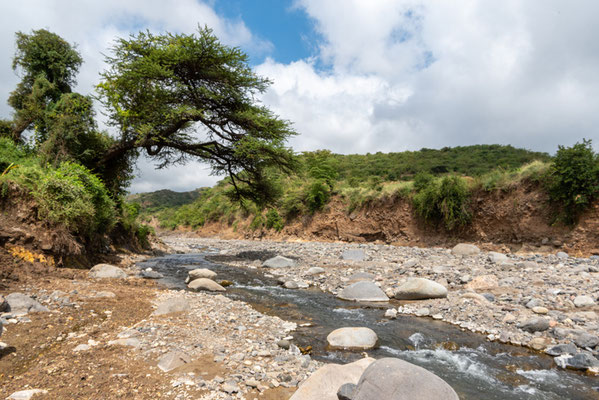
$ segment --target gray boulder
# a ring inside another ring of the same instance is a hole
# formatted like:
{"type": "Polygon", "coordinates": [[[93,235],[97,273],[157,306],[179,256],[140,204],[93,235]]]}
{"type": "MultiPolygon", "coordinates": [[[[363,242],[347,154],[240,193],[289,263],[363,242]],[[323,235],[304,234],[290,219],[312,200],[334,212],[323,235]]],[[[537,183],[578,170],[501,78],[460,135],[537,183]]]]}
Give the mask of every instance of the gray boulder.
{"type": "Polygon", "coordinates": [[[353,400],[428,400],[432,399],[459,400],[459,398],[453,389],[442,379],[425,369],[396,358],[382,358],[371,364],[363,373],[357,385],[354,395],[353,400]]]}
{"type": "Polygon", "coordinates": [[[8,305],[10,312],[16,315],[25,314],[32,312],[48,312],[49,309],[30,297],[24,294],[20,293],[10,293],[5,299],[8,305]]]}
{"type": "Polygon", "coordinates": [[[327,340],[329,347],[333,349],[356,350],[367,350],[376,347],[378,337],[374,331],[365,327],[348,327],[336,329],[327,336],[327,340]]]}
{"type": "Polygon", "coordinates": [[[301,385],[289,400],[337,400],[337,390],[343,385],[347,383],[357,383],[365,369],[375,360],[372,358],[363,358],[355,362],[343,365],[333,364],[327,364],[317,370],[305,381],[301,385]]]}
{"type": "Polygon", "coordinates": [[[195,269],[188,272],[188,276],[186,282],[187,283],[188,283],[196,279],[205,278],[210,279],[214,279],[217,275],[214,271],[204,268],[197,268],[199,269],[195,269]]]}
{"type": "Polygon", "coordinates": [[[190,358],[187,354],[177,351],[172,351],[162,356],[158,362],[157,366],[164,372],[168,372],[191,362],[190,358]]]}
{"type": "Polygon", "coordinates": [[[471,244],[461,243],[453,247],[451,251],[453,255],[458,255],[465,256],[476,255],[480,253],[480,249],[476,246],[471,244]]]}
{"type": "Polygon", "coordinates": [[[164,276],[160,273],[152,270],[144,270],[140,272],[140,276],[143,278],[148,279],[162,279],[163,277],[164,276]]]}
{"type": "Polygon", "coordinates": [[[422,299],[443,298],[447,297],[448,290],[442,285],[436,282],[422,278],[411,278],[399,287],[394,295],[395,298],[401,300],[417,300],[422,299]]]}
{"type": "Polygon", "coordinates": [[[345,383],[339,388],[337,392],[337,396],[338,400],[353,400],[354,393],[356,388],[356,384],[350,383],[345,383]]]}
{"type": "Polygon", "coordinates": [[[341,257],[341,259],[351,261],[364,261],[366,257],[366,256],[363,250],[357,249],[350,249],[342,252],[341,257]]]}
{"type": "Polygon", "coordinates": [[[160,303],[157,308],[154,312],[154,315],[162,315],[174,313],[187,311],[189,308],[189,303],[185,297],[179,296],[181,297],[174,297],[166,300],[160,303]]]}
{"type": "Polygon", "coordinates": [[[565,252],[564,252],[561,251],[556,253],[556,257],[563,260],[569,258],[569,255],[565,252]]]}
{"type": "Polygon", "coordinates": [[[548,319],[539,317],[534,317],[536,318],[531,318],[517,325],[521,329],[528,332],[532,333],[549,329],[550,325],[548,319]]]}
{"type": "Polygon", "coordinates": [[[345,288],[339,293],[337,297],[344,300],[355,301],[378,302],[385,302],[389,300],[388,296],[373,282],[369,281],[360,281],[345,288]]]}
{"type": "Polygon", "coordinates": [[[576,307],[579,308],[595,305],[595,301],[589,296],[585,295],[580,295],[575,298],[573,302],[576,307]]]}
{"type": "Polygon", "coordinates": [[[574,341],[576,345],[582,348],[593,348],[599,345],[599,336],[595,335],[585,332],[579,332],[574,336],[574,341]]]}
{"type": "Polygon", "coordinates": [[[376,277],[374,274],[366,272],[359,272],[352,274],[348,279],[348,283],[353,283],[361,281],[371,281],[375,279],[376,277]]]}
{"type": "Polygon", "coordinates": [[[203,290],[210,291],[217,291],[221,292],[227,290],[217,283],[209,279],[205,278],[200,278],[195,280],[194,280],[188,284],[188,288],[192,290],[199,291],[203,290]]]}
{"type": "Polygon", "coordinates": [[[277,256],[272,258],[265,261],[262,265],[263,267],[270,268],[283,268],[292,267],[296,265],[296,263],[294,260],[281,256],[277,256]]]}
{"type": "Polygon", "coordinates": [[[581,352],[572,356],[566,355],[559,356],[554,358],[554,361],[558,367],[562,368],[566,368],[578,370],[586,370],[591,368],[595,369],[599,368],[599,360],[590,354],[585,352],[581,352]]]}
{"type": "Polygon", "coordinates": [[[95,279],[122,279],[127,278],[127,274],[120,268],[109,264],[96,264],[89,272],[89,277],[95,279]]]}
{"type": "Polygon", "coordinates": [[[491,262],[496,264],[505,263],[509,261],[508,257],[504,254],[496,252],[489,252],[488,257],[489,255],[489,259],[491,262]]]}
{"type": "Polygon", "coordinates": [[[578,350],[574,344],[569,343],[567,344],[560,344],[550,347],[545,350],[545,353],[549,355],[554,357],[563,355],[568,354],[568,355],[572,355],[576,354],[578,350]]]}
{"type": "Polygon", "coordinates": [[[325,269],[321,267],[312,267],[308,269],[306,273],[309,275],[316,275],[321,274],[325,272],[325,269]]]}

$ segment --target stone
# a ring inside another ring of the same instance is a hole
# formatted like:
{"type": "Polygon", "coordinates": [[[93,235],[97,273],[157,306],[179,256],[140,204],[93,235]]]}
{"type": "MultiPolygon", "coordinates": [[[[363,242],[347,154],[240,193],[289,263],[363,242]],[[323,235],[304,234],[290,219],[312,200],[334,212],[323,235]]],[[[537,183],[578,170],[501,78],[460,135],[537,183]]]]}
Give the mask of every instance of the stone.
{"type": "Polygon", "coordinates": [[[127,278],[127,274],[120,268],[109,264],[97,264],[90,270],[88,274],[90,278],[97,279],[123,279],[127,278]]]}
{"type": "Polygon", "coordinates": [[[378,302],[385,302],[389,300],[387,296],[374,282],[368,281],[359,281],[345,288],[339,293],[337,297],[344,300],[355,301],[378,302]]]}
{"type": "Polygon", "coordinates": [[[452,254],[455,255],[467,256],[476,255],[480,253],[480,249],[476,246],[471,244],[460,243],[453,247],[451,251],[452,254]]]}
{"type": "Polygon", "coordinates": [[[101,292],[97,292],[93,297],[98,298],[115,298],[116,296],[116,294],[112,292],[108,291],[99,291],[101,292]]]}
{"type": "Polygon", "coordinates": [[[9,306],[5,299],[1,294],[0,297],[0,312],[4,312],[8,310],[9,306]]]}
{"type": "Polygon", "coordinates": [[[589,296],[584,295],[580,295],[575,298],[573,302],[576,307],[579,308],[595,305],[595,301],[589,296]]]}
{"type": "Polygon", "coordinates": [[[556,257],[563,260],[564,259],[570,258],[569,257],[569,255],[565,252],[564,252],[561,251],[556,253],[556,257]]]}
{"type": "Polygon", "coordinates": [[[297,283],[294,281],[286,281],[283,286],[288,289],[297,289],[299,287],[297,283]]]}
{"type": "Polygon", "coordinates": [[[420,367],[397,358],[382,358],[372,363],[361,376],[354,393],[353,400],[372,400],[376,399],[403,400],[426,400],[431,399],[460,400],[454,390],[444,381],[434,374],[420,367]]]}
{"type": "Polygon", "coordinates": [[[312,267],[308,269],[306,273],[309,275],[316,275],[321,274],[325,272],[325,269],[321,267],[312,267]]]}
{"type": "Polygon", "coordinates": [[[415,315],[420,317],[425,316],[429,316],[430,314],[430,310],[427,308],[419,308],[415,313],[415,315]]]}
{"type": "Polygon", "coordinates": [[[194,280],[202,278],[213,279],[217,276],[217,273],[209,269],[203,268],[197,268],[199,269],[195,269],[188,272],[188,277],[186,283],[188,283],[194,280]]]}
{"type": "Polygon", "coordinates": [[[560,344],[550,347],[545,350],[545,353],[549,355],[554,357],[563,355],[568,354],[568,355],[572,355],[576,354],[578,350],[577,349],[575,345],[571,343],[567,343],[569,344],[560,344]]]}
{"type": "Polygon", "coordinates": [[[43,395],[48,393],[48,391],[47,390],[39,389],[29,389],[27,390],[19,391],[12,394],[6,399],[9,400],[29,400],[36,395],[39,394],[43,395]]]}
{"type": "Polygon", "coordinates": [[[574,335],[574,342],[578,347],[585,348],[593,348],[599,345],[599,336],[591,334],[587,332],[580,332],[574,335]]]}
{"type": "Polygon", "coordinates": [[[348,283],[353,283],[363,281],[372,281],[375,279],[375,275],[370,273],[364,272],[358,272],[356,273],[351,275],[348,279],[348,283]]]}
{"type": "Polygon", "coordinates": [[[539,317],[534,317],[536,318],[531,318],[525,321],[518,325],[519,328],[525,331],[533,333],[535,332],[548,330],[550,326],[548,319],[539,317]]]}
{"type": "Polygon", "coordinates": [[[443,298],[447,297],[447,289],[443,286],[430,280],[422,278],[410,278],[408,281],[401,285],[395,293],[394,297],[399,300],[413,300],[437,298],[443,298]]]}
{"type": "Polygon", "coordinates": [[[296,265],[296,262],[292,259],[281,256],[276,256],[265,261],[262,265],[263,267],[270,268],[283,268],[292,267],[296,265]]]}
{"type": "Polygon", "coordinates": [[[551,344],[551,340],[549,338],[541,337],[535,337],[528,342],[528,347],[538,351],[541,351],[545,349],[551,344]]]}
{"type": "Polygon", "coordinates": [[[469,299],[473,300],[479,304],[484,305],[489,305],[489,300],[483,295],[477,293],[467,292],[460,296],[460,298],[465,299],[469,299]]]}
{"type": "Polygon", "coordinates": [[[495,288],[499,286],[498,278],[495,275],[490,274],[486,275],[478,276],[472,279],[469,283],[465,285],[466,288],[476,290],[487,290],[495,288]]]}
{"type": "Polygon", "coordinates": [[[229,380],[224,383],[222,387],[222,391],[223,391],[230,394],[237,393],[239,392],[239,388],[236,383],[235,381],[229,380]]]}
{"type": "Polygon", "coordinates": [[[342,385],[341,385],[337,391],[337,399],[340,400],[353,400],[353,398],[354,392],[356,388],[356,384],[352,383],[346,383],[342,385]]]}
{"type": "Polygon", "coordinates": [[[109,341],[108,344],[109,345],[123,346],[130,347],[139,348],[141,347],[141,343],[138,339],[131,337],[127,338],[123,338],[109,341]]]}
{"type": "Polygon", "coordinates": [[[143,278],[148,279],[162,279],[164,276],[160,273],[155,271],[149,270],[151,271],[143,270],[140,272],[140,276],[143,278]]]}
{"type": "Polygon", "coordinates": [[[303,382],[289,400],[338,400],[337,392],[340,387],[347,383],[351,383],[356,384],[364,371],[374,360],[373,358],[363,358],[355,362],[343,365],[335,364],[327,364],[315,371],[308,379],[303,382]]]}
{"type": "Polygon", "coordinates": [[[384,318],[393,319],[397,318],[397,315],[398,313],[396,309],[388,309],[388,311],[387,309],[384,315],[386,317],[384,318]]]}
{"type": "Polygon", "coordinates": [[[509,258],[504,254],[496,252],[489,252],[488,254],[490,262],[497,264],[504,263],[509,261],[509,258]]]}
{"type": "Polygon", "coordinates": [[[357,249],[350,249],[342,252],[341,257],[341,259],[351,261],[364,261],[366,257],[366,256],[363,250],[357,249]]]}
{"type": "Polygon", "coordinates": [[[162,315],[174,313],[179,312],[184,312],[188,310],[190,306],[188,300],[182,296],[178,296],[165,300],[159,304],[157,308],[153,314],[156,315],[162,315]]]}
{"type": "Polygon", "coordinates": [[[592,368],[599,368],[599,360],[588,353],[584,352],[585,353],[579,353],[572,356],[564,355],[554,358],[554,361],[558,367],[563,368],[568,368],[578,370],[586,370],[592,368]]]}
{"type": "Polygon", "coordinates": [[[157,365],[162,371],[167,372],[171,371],[175,369],[191,362],[190,357],[186,354],[182,352],[178,351],[171,351],[160,358],[157,365]]]}
{"type": "Polygon", "coordinates": [[[288,350],[290,347],[291,343],[287,340],[280,340],[277,342],[277,346],[286,350],[288,350]]]}
{"type": "Polygon", "coordinates": [[[188,284],[188,288],[195,291],[199,291],[203,290],[210,291],[216,291],[221,292],[226,290],[225,288],[210,279],[204,278],[200,278],[194,280],[188,284]]]}
{"type": "Polygon", "coordinates": [[[19,315],[26,314],[30,312],[48,312],[49,309],[30,297],[24,294],[20,293],[12,293],[5,297],[5,301],[8,303],[8,307],[11,313],[15,315],[19,315]]]}
{"type": "Polygon", "coordinates": [[[546,308],[541,306],[537,306],[532,308],[532,311],[537,314],[548,314],[549,310],[546,308]]]}
{"type": "Polygon", "coordinates": [[[363,327],[346,327],[344,328],[340,328],[333,331],[327,336],[327,340],[328,344],[331,349],[356,350],[366,350],[374,348],[378,341],[378,337],[374,331],[369,328],[363,327]]]}
{"type": "Polygon", "coordinates": [[[73,350],[73,352],[87,351],[91,349],[91,346],[87,344],[78,344],[73,350]]]}

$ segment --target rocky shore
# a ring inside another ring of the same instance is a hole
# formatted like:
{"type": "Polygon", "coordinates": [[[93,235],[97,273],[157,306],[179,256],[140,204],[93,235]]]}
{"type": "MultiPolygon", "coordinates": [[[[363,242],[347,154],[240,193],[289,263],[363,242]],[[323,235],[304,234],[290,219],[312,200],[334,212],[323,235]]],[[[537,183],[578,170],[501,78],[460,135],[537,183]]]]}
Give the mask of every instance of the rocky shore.
{"type": "Polygon", "coordinates": [[[397,314],[407,314],[444,321],[468,330],[486,335],[488,340],[524,346],[552,355],[558,367],[584,370],[594,373],[599,373],[599,320],[597,300],[599,296],[599,257],[575,258],[561,252],[554,254],[505,254],[494,252],[481,252],[476,246],[463,244],[452,249],[403,247],[374,244],[360,244],[305,242],[235,241],[173,237],[165,237],[165,242],[180,252],[192,252],[204,248],[218,248],[222,261],[245,268],[264,268],[268,274],[278,277],[281,283],[290,290],[315,287],[345,299],[350,295],[355,299],[390,303],[386,316],[393,319],[397,314]],[[243,257],[253,253],[272,255],[271,265],[258,259],[251,261],[226,257],[239,255],[243,257]]]}

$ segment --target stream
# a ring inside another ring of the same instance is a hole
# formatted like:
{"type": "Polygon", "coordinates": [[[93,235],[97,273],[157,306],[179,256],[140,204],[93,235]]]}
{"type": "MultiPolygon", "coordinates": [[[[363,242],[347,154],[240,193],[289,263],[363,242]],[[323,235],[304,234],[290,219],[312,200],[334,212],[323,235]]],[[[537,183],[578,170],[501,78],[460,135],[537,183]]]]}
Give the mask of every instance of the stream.
{"type": "Polygon", "coordinates": [[[244,301],[263,313],[298,323],[298,329],[292,333],[295,342],[299,347],[313,346],[312,358],[325,362],[346,363],[362,357],[361,353],[327,350],[326,335],[339,327],[366,326],[375,331],[379,338],[379,348],[366,352],[374,358],[397,357],[418,365],[436,374],[450,384],[462,399],[490,400],[497,399],[599,399],[599,378],[572,371],[557,369],[551,357],[530,351],[524,348],[485,341],[485,336],[463,331],[452,325],[430,319],[398,315],[398,319],[388,320],[383,317],[388,305],[376,305],[342,301],[330,294],[314,289],[286,289],[279,285],[276,277],[266,277],[262,270],[232,267],[210,261],[206,258],[219,252],[207,250],[196,254],[176,254],[152,259],[136,264],[141,268],[151,268],[165,276],[159,282],[171,288],[186,289],[184,281],[189,270],[197,268],[208,268],[218,273],[218,279],[224,279],[234,282],[227,289],[226,295],[232,299],[244,301]]]}

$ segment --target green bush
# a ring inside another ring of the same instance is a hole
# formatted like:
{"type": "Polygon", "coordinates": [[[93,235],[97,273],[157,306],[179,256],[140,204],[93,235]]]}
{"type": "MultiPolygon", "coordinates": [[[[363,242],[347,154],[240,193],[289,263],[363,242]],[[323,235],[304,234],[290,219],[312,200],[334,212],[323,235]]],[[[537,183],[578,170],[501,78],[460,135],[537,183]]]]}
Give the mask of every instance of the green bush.
{"type": "Polygon", "coordinates": [[[256,214],[258,215],[255,215],[252,221],[249,226],[249,229],[253,230],[257,230],[262,228],[263,226],[264,228],[265,222],[264,217],[260,214],[256,214]]]}
{"type": "Polygon", "coordinates": [[[323,180],[317,180],[310,185],[306,197],[306,203],[308,210],[312,213],[322,209],[328,202],[331,194],[329,188],[323,180]]]}
{"type": "Polygon", "coordinates": [[[590,140],[583,140],[583,143],[577,143],[571,147],[559,146],[551,168],[549,188],[551,199],[559,204],[562,208],[563,217],[567,223],[574,223],[582,211],[587,208],[596,197],[599,192],[599,159],[592,148],[590,140]]]}
{"type": "Polygon", "coordinates": [[[278,232],[279,232],[283,229],[284,225],[283,219],[281,217],[276,209],[273,208],[268,210],[266,214],[266,221],[265,225],[267,229],[274,229],[278,232]]]}
{"type": "Polygon", "coordinates": [[[470,192],[464,179],[457,176],[448,176],[439,181],[430,180],[427,185],[423,185],[419,184],[420,189],[415,195],[413,200],[415,209],[418,215],[428,221],[433,221],[442,222],[447,230],[450,231],[470,223],[471,216],[468,207],[470,192]]]}

